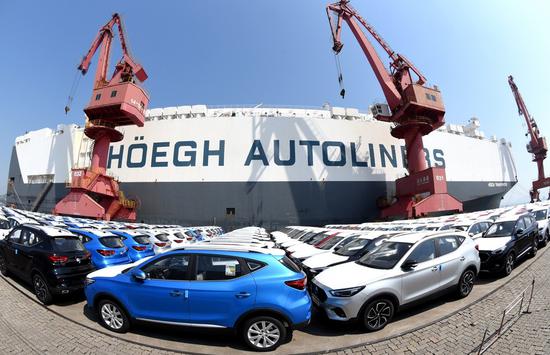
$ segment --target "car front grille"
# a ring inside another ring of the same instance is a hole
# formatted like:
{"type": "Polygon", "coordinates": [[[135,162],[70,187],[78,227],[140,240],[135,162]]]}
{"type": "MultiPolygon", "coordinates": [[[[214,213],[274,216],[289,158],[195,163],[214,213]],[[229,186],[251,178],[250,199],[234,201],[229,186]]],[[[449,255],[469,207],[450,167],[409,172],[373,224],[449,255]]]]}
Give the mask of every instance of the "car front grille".
{"type": "Polygon", "coordinates": [[[489,259],[491,254],[489,252],[485,252],[481,251],[482,252],[479,252],[480,261],[483,262],[489,261],[487,260],[489,259]]]}
{"type": "Polygon", "coordinates": [[[315,295],[321,302],[323,302],[327,300],[327,296],[324,290],[317,286],[316,284],[312,283],[311,284],[311,293],[315,295]]]}

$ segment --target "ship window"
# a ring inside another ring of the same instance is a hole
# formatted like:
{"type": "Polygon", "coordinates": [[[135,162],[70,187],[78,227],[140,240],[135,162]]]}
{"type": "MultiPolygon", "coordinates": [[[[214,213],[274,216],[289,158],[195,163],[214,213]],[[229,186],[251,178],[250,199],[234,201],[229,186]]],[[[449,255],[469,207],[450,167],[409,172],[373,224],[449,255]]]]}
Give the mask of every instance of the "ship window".
{"type": "Polygon", "coordinates": [[[430,94],[426,93],[425,95],[428,100],[431,100],[430,94]]]}
{"type": "Polygon", "coordinates": [[[96,101],[100,100],[101,96],[101,94],[97,94],[95,98],[96,101]]]}
{"type": "Polygon", "coordinates": [[[117,92],[118,91],[114,90],[112,91],[110,96],[112,97],[110,98],[115,97],[116,97],[117,93],[117,92]]]}
{"type": "Polygon", "coordinates": [[[431,98],[435,103],[436,99],[435,95],[431,95],[431,98]]]}
{"type": "Polygon", "coordinates": [[[226,208],[226,215],[230,216],[234,216],[235,214],[235,208],[226,208]]]}

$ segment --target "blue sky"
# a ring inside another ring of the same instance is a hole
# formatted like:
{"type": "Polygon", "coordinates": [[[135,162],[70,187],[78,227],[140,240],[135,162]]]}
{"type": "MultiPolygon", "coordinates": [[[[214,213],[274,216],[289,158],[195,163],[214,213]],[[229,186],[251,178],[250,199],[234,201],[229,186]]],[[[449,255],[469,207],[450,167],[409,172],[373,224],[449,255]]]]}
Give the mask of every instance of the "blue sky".
{"type": "MultiPolygon", "coordinates": [[[[359,47],[346,27],[343,40],[345,45],[341,58],[347,93],[345,100],[340,99],[325,9],[326,2],[313,0],[241,1],[202,0],[190,1],[19,1],[0,1],[0,35],[2,46],[0,57],[0,167],[0,193],[5,192],[11,148],[15,137],[29,130],[55,126],[59,123],[83,123],[82,109],[89,98],[95,67],[82,80],[68,117],[63,111],[79,60],[87,50],[99,27],[105,23],[113,12],[120,12],[124,17],[132,53],[150,74],[145,86],[151,95],[150,108],[188,104],[266,104],[319,106],[326,102],[340,106],[367,108],[369,104],[384,99],[381,90],[359,47]]],[[[507,83],[507,74],[513,74],[531,112],[537,119],[542,132],[550,137],[550,64],[550,2],[542,0],[422,1],[354,0],[353,4],[390,44],[395,50],[404,54],[418,66],[432,84],[440,86],[446,105],[446,121],[453,123],[464,123],[472,116],[479,117],[485,134],[504,137],[512,142],[520,183],[507,199],[514,201],[526,200],[530,181],[537,173],[525,148],[524,128],[507,83]]]]}

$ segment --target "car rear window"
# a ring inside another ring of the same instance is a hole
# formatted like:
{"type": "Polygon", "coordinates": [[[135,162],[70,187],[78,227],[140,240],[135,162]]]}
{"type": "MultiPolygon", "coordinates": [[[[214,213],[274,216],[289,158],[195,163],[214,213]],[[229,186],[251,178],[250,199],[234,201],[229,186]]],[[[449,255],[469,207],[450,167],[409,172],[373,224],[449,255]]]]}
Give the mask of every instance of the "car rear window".
{"type": "Polygon", "coordinates": [[[150,243],[149,238],[147,236],[141,235],[139,236],[137,236],[133,237],[134,241],[135,241],[140,244],[146,245],[150,243]]]}
{"type": "Polygon", "coordinates": [[[111,248],[120,248],[124,247],[124,244],[121,237],[114,236],[110,236],[108,237],[103,237],[99,239],[100,243],[106,247],[111,248]]]}
{"type": "Polygon", "coordinates": [[[84,251],[85,249],[82,243],[79,238],[73,237],[56,237],[52,239],[52,243],[54,251],[59,252],[65,252],[84,251]]]}
{"type": "Polygon", "coordinates": [[[292,260],[285,256],[279,260],[282,264],[290,270],[296,272],[300,272],[301,270],[292,260]]]}
{"type": "Polygon", "coordinates": [[[154,236],[159,240],[163,242],[168,242],[169,240],[167,236],[169,235],[165,233],[160,233],[162,234],[158,234],[154,236]]]}

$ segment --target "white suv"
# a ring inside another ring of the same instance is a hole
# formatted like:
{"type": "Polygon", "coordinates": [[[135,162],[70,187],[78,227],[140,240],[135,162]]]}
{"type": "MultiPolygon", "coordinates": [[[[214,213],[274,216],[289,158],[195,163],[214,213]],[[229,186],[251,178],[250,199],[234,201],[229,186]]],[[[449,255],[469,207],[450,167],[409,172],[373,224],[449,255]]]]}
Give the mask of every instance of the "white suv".
{"type": "Polygon", "coordinates": [[[443,290],[454,289],[459,297],[467,297],[472,290],[476,276],[480,269],[480,259],[473,240],[465,232],[448,231],[446,232],[419,232],[395,236],[384,241],[374,250],[355,262],[349,262],[331,267],[317,275],[311,284],[312,301],[324,310],[330,319],[344,321],[358,318],[370,332],[384,328],[390,321],[399,307],[421,299],[443,290]]]}

